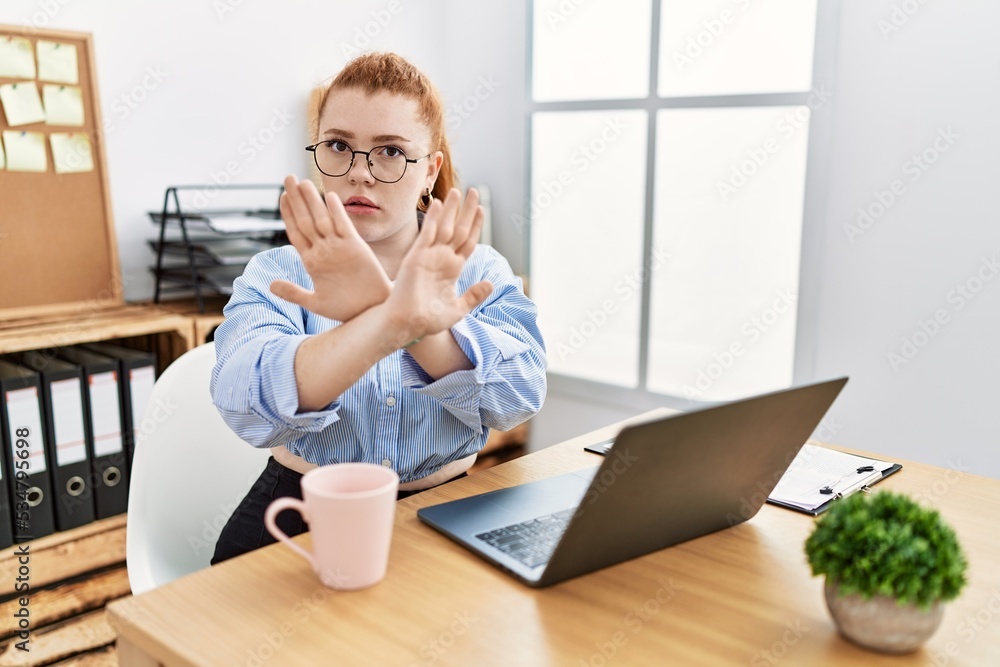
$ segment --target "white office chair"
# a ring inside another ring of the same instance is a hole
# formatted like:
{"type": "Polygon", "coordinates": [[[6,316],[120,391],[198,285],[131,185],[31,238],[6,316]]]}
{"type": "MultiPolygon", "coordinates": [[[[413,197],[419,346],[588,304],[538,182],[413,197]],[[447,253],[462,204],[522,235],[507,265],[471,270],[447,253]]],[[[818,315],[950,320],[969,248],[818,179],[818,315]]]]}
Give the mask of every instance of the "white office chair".
{"type": "Polygon", "coordinates": [[[218,536],[234,510],[263,470],[270,454],[268,449],[257,449],[240,439],[222,419],[212,402],[209,390],[210,374],[215,361],[214,343],[208,343],[189,351],[173,362],[156,382],[140,425],[131,472],[126,534],[127,569],[132,592],[137,595],[187,574],[209,566],[218,536]]]}

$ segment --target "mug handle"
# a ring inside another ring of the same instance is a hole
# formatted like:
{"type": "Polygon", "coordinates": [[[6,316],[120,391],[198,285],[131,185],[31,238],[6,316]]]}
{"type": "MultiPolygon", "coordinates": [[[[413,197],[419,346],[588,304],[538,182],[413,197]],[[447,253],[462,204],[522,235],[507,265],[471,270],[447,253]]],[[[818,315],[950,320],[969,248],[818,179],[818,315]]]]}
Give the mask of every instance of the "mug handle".
{"type": "Polygon", "coordinates": [[[314,571],[316,570],[316,562],[314,556],[292,541],[276,524],[276,516],[285,509],[293,509],[306,518],[306,506],[303,501],[292,497],[282,497],[273,501],[266,510],[264,519],[267,530],[277,539],[305,558],[311,565],[314,571]]]}

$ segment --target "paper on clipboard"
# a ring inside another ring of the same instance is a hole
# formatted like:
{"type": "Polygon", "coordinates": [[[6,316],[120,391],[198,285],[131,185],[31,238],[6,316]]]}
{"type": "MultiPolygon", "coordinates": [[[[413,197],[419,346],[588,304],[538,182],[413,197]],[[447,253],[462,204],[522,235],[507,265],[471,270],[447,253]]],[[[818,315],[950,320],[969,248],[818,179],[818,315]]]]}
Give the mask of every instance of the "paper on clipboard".
{"type": "Polygon", "coordinates": [[[30,40],[24,37],[8,36],[0,36],[0,77],[32,79],[36,78],[35,60],[30,40]]]}
{"type": "Polygon", "coordinates": [[[853,455],[806,443],[769,496],[769,499],[794,505],[803,509],[814,510],[839,495],[847,495],[859,488],[882,479],[883,472],[893,467],[893,463],[853,455]],[[859,473],[857,469],[872,466],[874,471],[859,473]],[[820,490],[828,486],[833,492],[824,495],[820,490]]]}

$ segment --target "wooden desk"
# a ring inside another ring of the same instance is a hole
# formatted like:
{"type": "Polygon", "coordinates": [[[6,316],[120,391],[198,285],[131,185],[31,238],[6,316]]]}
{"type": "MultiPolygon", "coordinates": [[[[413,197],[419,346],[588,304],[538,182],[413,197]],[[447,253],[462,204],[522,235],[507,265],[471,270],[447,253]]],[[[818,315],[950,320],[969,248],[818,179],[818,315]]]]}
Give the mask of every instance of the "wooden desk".
{"type": "MultiPolygon", "coordinates": [[[[904,470],[880,484],[935,505],[956,530],[969,560],[969,585],[958,600],[947,607],[942,626],[923,650],[905,657],[887,657],[859,649],[838,636],[823,602],[822,579],[811,577],[802,546],[813,525],[812,517],[769,505],[744,524],[547,588],[531,590],[419,522],[414,513],[419,507],[598,464],[598,458],[581,447],[614,435],[620,423],[399,502],[388,574],[384,582],[364,591],[340,593],[321,587],[306,562],[279,543],[191,575],[143,595],[108,605],[110,623],[119,631],[118,648],[122,666],[225,665],[421,665],[502,666],[715,665],[1000,665],[1000,481],[942,468],[904,461],[904,470]]],[[[294,538],[308,545],[309,533],[294,538]]]]}

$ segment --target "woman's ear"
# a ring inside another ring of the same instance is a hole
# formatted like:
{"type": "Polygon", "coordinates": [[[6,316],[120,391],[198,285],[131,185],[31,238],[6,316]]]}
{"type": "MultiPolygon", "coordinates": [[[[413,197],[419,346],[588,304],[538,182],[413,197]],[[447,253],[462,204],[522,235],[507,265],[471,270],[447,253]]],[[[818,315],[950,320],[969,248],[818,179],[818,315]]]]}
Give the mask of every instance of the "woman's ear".
{"type": "Polygon", "coordinates": [[[429,157],[428,173],[426,187],[433,189],[444,160],[443,152],[437,151],[429,157]]]}

